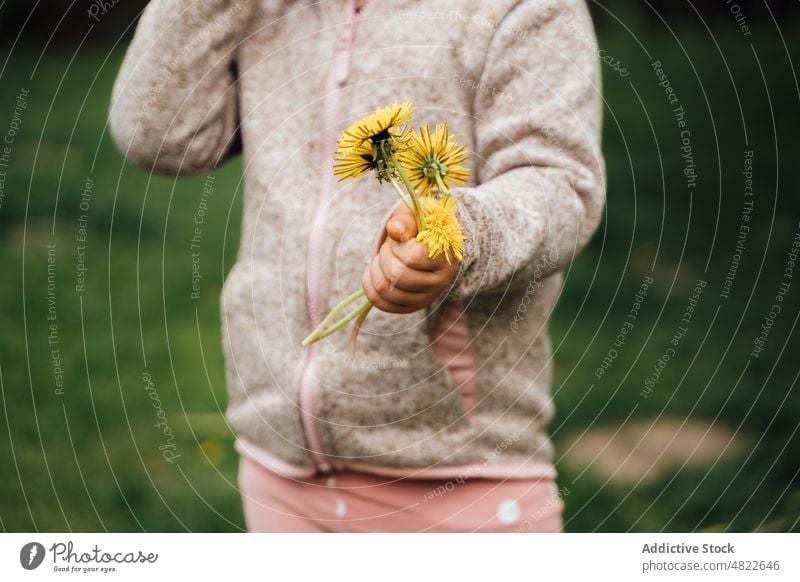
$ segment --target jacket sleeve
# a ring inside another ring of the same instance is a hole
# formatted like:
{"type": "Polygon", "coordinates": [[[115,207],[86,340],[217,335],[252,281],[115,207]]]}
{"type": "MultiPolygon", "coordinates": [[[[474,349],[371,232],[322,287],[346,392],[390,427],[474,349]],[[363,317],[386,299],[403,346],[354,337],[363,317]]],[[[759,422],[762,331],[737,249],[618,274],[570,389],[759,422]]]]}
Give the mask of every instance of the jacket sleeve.
{"type": "Polygon", "coordinates": [[[583,0],[519,1],[497,24],[474,97],[475,149],[472,153],[477,186],[452,189],[459,202],[456,211],[466,238],[463,260],[447,295],[448,299],[466,299],[476,294],[518,289],[563,267],[583,248],[600,222],[605,196],[605,171],[600,146],[602,103],[596,40],[588,10],[583,0]]]}
{"type": "Polygon", "coordinates": [[[111,134],[119,149],[133,162],[147,169],[167,173],[198,174],[213,169],[238,148],[238,105],[234,67],[235,52],[256,2],[249,0],[153,0],[144,10],[114,86],[109,117],[111,134]]]}

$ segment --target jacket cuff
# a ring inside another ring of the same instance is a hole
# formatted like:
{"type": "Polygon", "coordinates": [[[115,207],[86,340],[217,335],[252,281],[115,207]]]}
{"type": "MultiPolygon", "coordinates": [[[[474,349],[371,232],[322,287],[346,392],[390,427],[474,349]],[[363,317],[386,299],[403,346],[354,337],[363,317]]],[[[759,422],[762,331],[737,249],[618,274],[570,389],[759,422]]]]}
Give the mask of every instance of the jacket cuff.
{"type": "Polygon", "coordinates": [[[479,262],[481,251],[479,221],[479,217],[483,215],[482,204],[474,194],[472,188],[464,188],[462,189],[453,189],[452,195],[457,201],[455,208],[455,213],[461,228],[464,239],[464,245],[463,256],[452,282],[442,295],[443,299],[450,301],[455,301],[468,298],[471,294],[467,287],[468,276],[479,262]]]}

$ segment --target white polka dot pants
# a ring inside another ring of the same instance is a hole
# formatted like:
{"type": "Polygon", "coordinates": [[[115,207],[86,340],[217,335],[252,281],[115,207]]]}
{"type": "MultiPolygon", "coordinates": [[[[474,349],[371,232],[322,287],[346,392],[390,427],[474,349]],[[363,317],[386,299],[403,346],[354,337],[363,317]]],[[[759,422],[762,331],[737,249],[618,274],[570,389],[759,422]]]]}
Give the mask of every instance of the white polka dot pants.
{"type": "Polygon", "coordinates": [[[287,478],[270,471],[247,457],[241,457],[239,479],[247,527],[250,531],[265,532],[557,532],[561,530],[563,505],[553,479],[496,480],[492,479],[440,480],[393,479],[349,471],[299,480],[287,478]]]}

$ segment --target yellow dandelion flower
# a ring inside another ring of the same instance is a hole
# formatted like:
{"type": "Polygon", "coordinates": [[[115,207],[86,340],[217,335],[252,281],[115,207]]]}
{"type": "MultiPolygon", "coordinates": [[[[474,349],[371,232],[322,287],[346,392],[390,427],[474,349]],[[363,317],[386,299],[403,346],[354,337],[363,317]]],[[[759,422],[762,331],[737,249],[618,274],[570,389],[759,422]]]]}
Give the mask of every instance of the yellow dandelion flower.
{"type": "Polygon", "coordinates": [[[339,150],[359,147],[367,141],[376,142],[388,139],[402,137],[406,134],[405,125],[410,122],[414,114],[413,104],[409,102],[395,103],[391,106],[377,109],[371,114],[350,125],[343,133],[338,143],[339,150]]]}
{"type": "Polygon", "coordinates": [[[364,142],[359,147],[346,148],[338,150],[334,159],[333,168],[334,175],[338,177],[340,181],[348,178],[355,179],[364,174],[377,168],[377,162],[371,142],[364,142]]]}
{"type": "Polygon", "coordinates": [[[429,195],[422,197],[422,202],[424,221],[424,229],[417,234],[417,239],[428,247],[428,254],[431,259],[436,259],[439,255],[444,254],[449,265],[451,261],[451,254],[460,262],[463,258],[464,240],[458,220],[455,213],[456,199],[451,197],[441,200],[429,195]]]}
{"type": "Polygon", "coordinates": [[[449,135],[447,123],[438,123],[432,135],[428,125],[421,128],[418,133],[413,134],[408,147],[398,153],[398,157],[406,171],[410,180],[419,193],[426,195],[434,188],[440,186],[439,179],[448,190],[452,185],[458,185],[466,183],[469,173],[469,169],[461,165],[468,157],[468,151],[466,146],[461,146],[453,139],[449,135]]]}
{"type": "Polygon", "coordinates": [[[405,126],[413,118],[414,108],[410,102],[395,102],[391,107],[376,108],[375,112],[355,122],[346,129],[338,141],[338,147],[334,159],[334,173],[341,181],[348,178],[354,179],[372,170],[383,170],[389,156],[394,155],[409,142],[410,132],[405,126]]]}

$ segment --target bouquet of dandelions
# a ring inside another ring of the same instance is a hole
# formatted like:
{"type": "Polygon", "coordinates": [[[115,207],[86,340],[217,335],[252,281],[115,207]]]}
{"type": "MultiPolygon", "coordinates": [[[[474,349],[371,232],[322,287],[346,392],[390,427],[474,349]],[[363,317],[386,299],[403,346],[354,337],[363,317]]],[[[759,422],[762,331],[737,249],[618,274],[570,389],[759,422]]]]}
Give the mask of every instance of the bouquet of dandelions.
{"type": "MultiPolygon", "coordinates": [[[[394,103],[391,107],[376,108],[374,113],[356,122],[346,129],[339,140],[333,166],[334,174],[341,180],[356,179],[371,172],[380,183],[388,183],[415,217],[418,233],[415,239],[426,245],[430,259],[444,255],[449,264],[452,259],[463,260],[464,239],[455,212],[457,201],[451,194],[450,185],[465,184],[470,171],[462,165],[468,155],[467,148],[449,136],[447,123],[437,123],[432,133],[428,126],[413,130],[408,125],[413,118],[414,108],[410,102],[394,103]]],[[[358,333],[372,305],[365,297],[365,292],[361,289],[342,300],[302,342],[305,346],[328,337],[354,320],[354,326],[350,346],[352,354],[358,333]],[[366,299],[345,315],[339,315],[360,299],[366,299]]]]}

